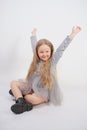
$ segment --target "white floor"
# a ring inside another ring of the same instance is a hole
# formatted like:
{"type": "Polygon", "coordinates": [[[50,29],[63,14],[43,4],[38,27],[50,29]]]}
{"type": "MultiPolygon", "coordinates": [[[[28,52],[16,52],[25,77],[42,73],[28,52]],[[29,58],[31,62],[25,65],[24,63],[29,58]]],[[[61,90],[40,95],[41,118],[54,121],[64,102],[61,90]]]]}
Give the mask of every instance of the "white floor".
{"type": "Polygon", "coordinates": [[[10,106],[15,103],[14,102],[12,99],[12,98],[8,93],[10,87],[8,86],[10,85],[3,84],[1,85],[0,86],[0,130],[38,130],[87,130],[87,88],[79,88],[67,89],[63,89],[63,102],[61,106],[56,106],[58,107],[51,105],[46,105],[44,104],[40,106],[35,107],[32,111],[26,112],[22,113],[24,114],[16,115],[10,111],[10,106]]]}

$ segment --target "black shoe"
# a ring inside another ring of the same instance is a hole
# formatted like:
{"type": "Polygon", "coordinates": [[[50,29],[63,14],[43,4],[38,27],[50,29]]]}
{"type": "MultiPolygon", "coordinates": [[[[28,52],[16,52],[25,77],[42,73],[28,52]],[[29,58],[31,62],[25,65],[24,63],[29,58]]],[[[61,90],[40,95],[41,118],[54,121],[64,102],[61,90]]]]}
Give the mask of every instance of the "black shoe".
{"type": "Polygon", "coordinates": [[[27,103],[23,98],[19,98],[14,105],[11,106],[12,113],[13,112],[16,114],[20,114],[26,111],[29,111],[33,109],[33,105],[31,103],[27,103]]]}
{"type": "Polygon", "coordinates": [[[9,93],[11,96],[14,96],[11,89],[10,88],[9,93]]]}

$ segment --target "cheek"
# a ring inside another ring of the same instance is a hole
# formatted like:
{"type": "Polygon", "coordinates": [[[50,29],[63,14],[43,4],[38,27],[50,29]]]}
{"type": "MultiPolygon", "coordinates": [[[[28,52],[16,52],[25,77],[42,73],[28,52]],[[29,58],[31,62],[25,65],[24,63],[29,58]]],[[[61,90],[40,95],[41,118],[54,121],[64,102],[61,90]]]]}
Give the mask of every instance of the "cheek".
{"type": "Polygon", "coordinates": [[[51,51],[49,54],[49,57],[51,57],[51,51]]]}
{"type": "Polygon", "coordinates": [[[42,57],[42,54],[38,53],[38,56],[39,58],[42,57]]]}

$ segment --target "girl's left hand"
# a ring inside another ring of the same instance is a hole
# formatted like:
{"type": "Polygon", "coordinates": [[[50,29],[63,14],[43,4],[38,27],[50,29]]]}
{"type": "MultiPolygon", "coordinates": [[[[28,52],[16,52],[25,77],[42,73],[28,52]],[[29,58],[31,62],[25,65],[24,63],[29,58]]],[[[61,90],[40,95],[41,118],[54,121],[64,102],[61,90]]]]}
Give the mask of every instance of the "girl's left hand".
{"type": "Polygon", "coordinates": [[[75,25],[72,29],[72,33],[78,34],[76,33],[79,33],[81,31],[81,27],[80,26],[76,26],[75,28],[75,25]]]}

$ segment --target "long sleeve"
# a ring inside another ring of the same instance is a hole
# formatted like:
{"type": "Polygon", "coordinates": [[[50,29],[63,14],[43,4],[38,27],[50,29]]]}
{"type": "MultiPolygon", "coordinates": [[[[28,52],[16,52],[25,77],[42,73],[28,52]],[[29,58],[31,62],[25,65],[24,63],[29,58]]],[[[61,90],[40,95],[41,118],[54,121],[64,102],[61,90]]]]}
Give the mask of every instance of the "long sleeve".
{"type": "Polygon", "coordinates": [[[62,57],[63,53],[70,43],[72,40],[68,37],[70,36],[67,36],[57,49],[53,56],[52,63],[54,65],[56,65],[61,57],[62,57]]]}
{"type": "Polygon", "coordinates": [[[31,46],[33,51],[34,52],[36,45],[37,41],[37,37],[35,36],[31,36],[30,38],[31,42],[31,46]]]}

